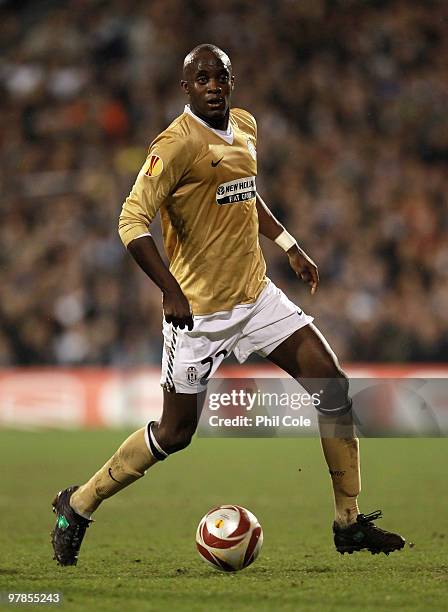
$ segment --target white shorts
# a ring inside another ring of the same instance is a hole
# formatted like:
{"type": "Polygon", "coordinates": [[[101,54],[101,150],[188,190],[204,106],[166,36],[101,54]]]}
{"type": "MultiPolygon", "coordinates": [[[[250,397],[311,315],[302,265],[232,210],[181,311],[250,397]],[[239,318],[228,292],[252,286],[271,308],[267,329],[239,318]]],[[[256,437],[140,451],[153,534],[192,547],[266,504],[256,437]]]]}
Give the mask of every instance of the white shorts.
{"type": "Polygon", "coordinates": [[[163,324],[164,346],[163,350],[161,384],[165,389],[179,393],[197,393],[206,389],[208,379],[214,374],[223,360],[233,352],[241,364],[254,352],[266,357],[288,337],[298,329],[314,320],[288,299],[284,293],[269,280],[267,285],[254,303],[237,305],[232,310],[206,315],[194,316],[194,326],[193,330],[175,328],[164,320],[163,324]]]}

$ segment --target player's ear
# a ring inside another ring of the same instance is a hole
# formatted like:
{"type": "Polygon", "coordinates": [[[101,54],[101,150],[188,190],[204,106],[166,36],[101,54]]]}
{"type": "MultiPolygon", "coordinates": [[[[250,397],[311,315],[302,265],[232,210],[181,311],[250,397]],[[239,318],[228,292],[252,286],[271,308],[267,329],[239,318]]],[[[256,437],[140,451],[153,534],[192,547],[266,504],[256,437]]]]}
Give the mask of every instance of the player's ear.
{"type": "Polygon", "coordinates": [[[234,88],[235,78],[232,74],[231,79],[231,90],[233,91],[234,88]]]}
{"type": "Polygon", "coordinates": [[[180,83],[181,86],[184,91],[185,94],[189,95],[189,89],[188,82],[184,80],[181,80],[180,83]]]}

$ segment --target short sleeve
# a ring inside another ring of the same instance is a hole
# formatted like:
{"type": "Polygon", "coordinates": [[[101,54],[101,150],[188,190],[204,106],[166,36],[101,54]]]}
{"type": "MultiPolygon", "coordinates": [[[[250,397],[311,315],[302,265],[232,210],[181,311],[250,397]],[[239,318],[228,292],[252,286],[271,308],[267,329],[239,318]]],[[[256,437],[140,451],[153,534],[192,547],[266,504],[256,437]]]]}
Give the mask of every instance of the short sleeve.
{"type": "Polygon", "coordinates": [[[150,224],[165,200],[172,193],[188,167],[190,157],[186,139],[172,134],[162,134],[151,144],[148,155],[140,171],[129,195],[123,205],[119,220],[119,234],[126,247],[132,240],[148,232],[150,224]]]}

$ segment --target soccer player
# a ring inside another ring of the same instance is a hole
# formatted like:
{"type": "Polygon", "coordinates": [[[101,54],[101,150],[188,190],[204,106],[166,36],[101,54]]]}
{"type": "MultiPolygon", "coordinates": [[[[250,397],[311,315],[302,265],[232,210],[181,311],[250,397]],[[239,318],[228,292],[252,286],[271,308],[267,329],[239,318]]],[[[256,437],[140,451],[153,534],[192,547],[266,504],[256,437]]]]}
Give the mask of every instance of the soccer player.
{"type": "Polygon", "coordinates": [[[76,565],[83,537],[93,514],[102,502],[143,476],[150,467],[189,445],[195,431],[208,380],[231,351],[241,363],[253,352],[263,355],[313,391],[324,386],[319,411],[322,445],[332,480],[335,505],[333,529],[336,548],[341,553],[367,549],[373,553],[393,551],[404,547],[404,540],[398,535],[377,528],[372,521],[382,516],[380,511],[367,515],[359,514],[357,499],[360,490],[359,447],[353,429],[347,379],[327,342],[312,323],[313,319],[296,306],[266,276],[266,267],[259,243],[259,234],[265,235],[285,251],[291,268],[315,293],[319,280],[316,265],[272,214],[256,191],[257,161],[256,157],[257,129],[255,120],[247,111],[230,107],[234,78],[229,57],[216,46],[205,44],[195,48],[185,57],[181,85],[189,101],[182,114],[151,143],[148,156],[123,207],[119,222],[120,236],[131,255],[162,292],[164,345],[162,362],[163,412],[160,420],[149,424],[131,435],[97,473],[81,486],[71,486],[61,491],[52,502],[57,518],[52,537],[55,559],[62,565],[76,565]],[[168,269],[161,258],[149,231],[150,223],[160,210],[164,244],[170,264],[168,269]],[[349,428],[350,435],[334,436],[334,427],[349,428]]]}

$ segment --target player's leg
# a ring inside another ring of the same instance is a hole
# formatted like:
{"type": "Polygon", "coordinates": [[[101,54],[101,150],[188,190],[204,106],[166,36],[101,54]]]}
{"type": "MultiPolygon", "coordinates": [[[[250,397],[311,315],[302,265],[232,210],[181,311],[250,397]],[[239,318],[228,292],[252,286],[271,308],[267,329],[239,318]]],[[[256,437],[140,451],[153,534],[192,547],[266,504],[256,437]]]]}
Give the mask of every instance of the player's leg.
{"type": "Polygon", "coordinates": [[[341,369],[333,352],[326,341],[312,323],[297,330],[268,355],[269,359],[288,373],[301,381],[310,393],[318,392],[321,399],[319,410],[319,423],[322,447],[332,480],[335,504],[335,521],[342,526],[354,523],[359,513],[357,500],[360,490],[359,443],[354,434],[348,391],[349,386],[347,378],[341,369]]]}
{"type": "Polygon", "coordinates": [[[195,331],[179,330],[163,321],[164,343],[161,383],[164,389],[163,415],[158,423],[154,422],[132,434],[90,480],[80,487],[70,487],[60,492],[52,504],[58,516],[52,535],[52,540],[56,558],[61,565],[76,565],[79,548],[92,514],[103,501],[142,477],[151,466],[188,445],[195,430],[205,397],[206,381],[214,372],[231,349],[235,341],[233,327],[226,316],[222,323],[214,317],[212,323],[204,317],[195,322],[195,331]],[[218,326],[220,333],[216,339],[214,325],[218,326]],[[225,334],[225,325],[230,325],[230,331],[225,334]]]}
{"type": "Polygon", "coordinates": [[[206,391],[203,391],[197,394],[177,393],[170,393],[164,389],[164,404],[162,416],[159,422],[154,422],[149,427],[149,442],[151,453],[155,452],[154,447],[159,447],[166,456],[184,449],[190,444],[192,437],[196,430],[205,399],[206,391]]]}
{"type": "Polygon", "coordinates": [[[143,476],[152,465],[172,453],[183,449],[189,444],[197,426],[198,414],[203,404],[205,392],[199,394],[171,393],[164,389],[163,412],[159,423],[153,422],[130,435],[112,456],[96,474],[85,484],[78,488],[72,496],[70,504],[80,515],[90,518],[92,514],[104,500],[114,495],[143,476]]]}
{"type": "Polygon", "coordinates": [[[310,393],[320,392],[319,421],[323,451],[332,479],[335,503],[335,521],[333,525],[334,539],[337,550],[342,553],[367,549],[374,554],[380,552],[389,553],[403,548],[405,541],[401,536],[378,528],[372,522],[382,516],[380,510],[365,516],[358,513],[357,497],[360,491],[359,444],[354,432],[351,411],[351,403],[348,393],[348,380],[340,368],[336,358],[325,339],[313,325],[309,324],[297,330],[269,354],[268,358],[292,376],[300,380],[310,393]]]}
{"type": "Polygon", "coordinates": [[[62,565],[76,565],[81,543],[93,513],[104,500],[112,496],[142,477],[150,467],[167,456],[188,446],[195,431],[205,397],[205,391],[198,394],[174,393],[164,391],[164,400],[162,416],[158,424],[154,422],[130,435],[106,463],[81,487],[70,487],[60,492],[53,502],[53,506],[57,515],[56,525],[52,533],[52,541],[56,560],[62,565]]]}

